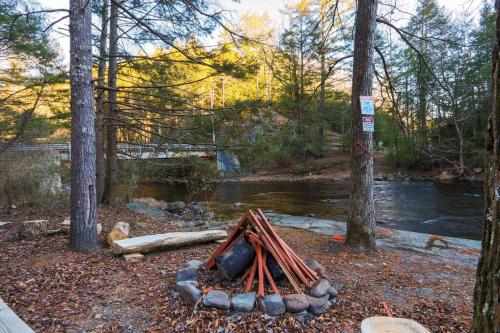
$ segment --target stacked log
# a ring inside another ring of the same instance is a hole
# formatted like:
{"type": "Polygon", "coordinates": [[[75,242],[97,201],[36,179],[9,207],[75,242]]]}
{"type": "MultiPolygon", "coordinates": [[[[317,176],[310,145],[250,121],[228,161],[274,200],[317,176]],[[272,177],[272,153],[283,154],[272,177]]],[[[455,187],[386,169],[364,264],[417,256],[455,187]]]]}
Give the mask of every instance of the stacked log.
{"type": "Polygon", "coordinates": [[[275,282],[283,274],[298,294],[303,294],[302,286],[310,287],[319,278],[316,272],[309,268],[284,241],[276,232],[268,219],[259,208],[256,213],[250,210],[243,217],[227,239],[220,247],[216,249],[206,263],[207,271],[217,267],[227,279],[233,279],[240,274],[239,282],[245,283],[245,293],[253,289],[254,279],[258,279],[257,294],[264,297],[264,284],[266,279],[275,294],[280,294],[275,282]]]}

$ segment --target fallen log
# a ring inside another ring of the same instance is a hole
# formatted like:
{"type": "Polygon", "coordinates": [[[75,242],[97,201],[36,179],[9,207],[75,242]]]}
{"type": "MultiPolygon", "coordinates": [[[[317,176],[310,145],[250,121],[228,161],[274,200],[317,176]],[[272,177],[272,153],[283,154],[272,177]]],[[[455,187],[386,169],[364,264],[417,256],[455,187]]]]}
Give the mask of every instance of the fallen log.
{"type": "Polygon", "coordinates": [[[208,231],[186,232],[176,232],[143,236],[114,241],[112,247],[113,253],[118,254],[142,253],[188,245],[213,241],[226,238],[228,233],[224,230],[206,230],[208,231]]]}

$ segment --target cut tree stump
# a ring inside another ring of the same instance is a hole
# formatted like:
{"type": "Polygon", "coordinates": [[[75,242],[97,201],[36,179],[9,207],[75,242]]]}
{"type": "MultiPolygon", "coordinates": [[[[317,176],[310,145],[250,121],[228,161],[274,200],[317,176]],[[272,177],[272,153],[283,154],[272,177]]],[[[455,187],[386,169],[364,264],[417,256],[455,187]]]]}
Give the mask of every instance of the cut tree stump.
{"type": "Polygon", "coordinates": [[[22,222],[21,227],[19,233],[20,237],[26,239],[33,239],[45,234],[48,230],[48,220],[34,220],[32,221],[26,221],[22,222]]]}
{"type": "MultiPolygon", "coordinates": [[[[61,224],[63,232],[69,234],[70,232],[70,227],[71,221],[69,217],[67,217],[61,224]]],[[[101,234],[102,230],[102,225],[101,223],[97,223],[96,227],[98,236],[101,234]]]]}
{"type": "Polygon", "coordinates": [[[227,237],[227,232],[224,230],[206,230],[208,231],[186,232],[176,232],[143,236],[116,241],[113,244],[112,249],[115,254],[119,254],[142,253],[188,245],[219,240],[227,237]]]}

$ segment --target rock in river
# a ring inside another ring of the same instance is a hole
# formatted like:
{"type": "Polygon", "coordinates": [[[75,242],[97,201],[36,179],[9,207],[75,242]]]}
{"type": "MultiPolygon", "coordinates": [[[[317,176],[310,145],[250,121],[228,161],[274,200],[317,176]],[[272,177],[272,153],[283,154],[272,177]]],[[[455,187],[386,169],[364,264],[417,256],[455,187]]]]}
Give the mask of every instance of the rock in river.
{"type": "Polygon", "coordinates": [[[166,215],[164,211],[158,208],[151,207],[146,204],[138,202],[133,202],[126,204],[127,208],[138,213],[147,215],[152,216],[158,218],[164,218],[166,215]]]}
{"type": "Polygon", "coordinates": [[[182,201],[176,201],[174,202],[168,203],[167,210],[172,212],[179,211],[183,210],[186,206],[186,204],[182,201]]]}

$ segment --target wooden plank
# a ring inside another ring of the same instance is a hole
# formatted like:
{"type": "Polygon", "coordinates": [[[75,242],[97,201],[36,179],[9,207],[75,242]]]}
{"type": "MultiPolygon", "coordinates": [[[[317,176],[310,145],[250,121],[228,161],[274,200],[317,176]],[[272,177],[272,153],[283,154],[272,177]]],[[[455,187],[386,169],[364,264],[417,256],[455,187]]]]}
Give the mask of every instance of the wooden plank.
{"type": "Polygon", "coordinates": [[[194,244],[201,243],[227,238],[227,232],[224,230],[206,230],[208,231],[188,232],[176,232],[143,236],[114,241],[112,247],[114,254],[143,253],[158,250],[165,249],[194,244]]]}
{"type": "Polygon", "coordinates": [[[0,333],[34,333],[34,331],[23,321],[4,303],[2,299],[0,299],[0,333]]]}

